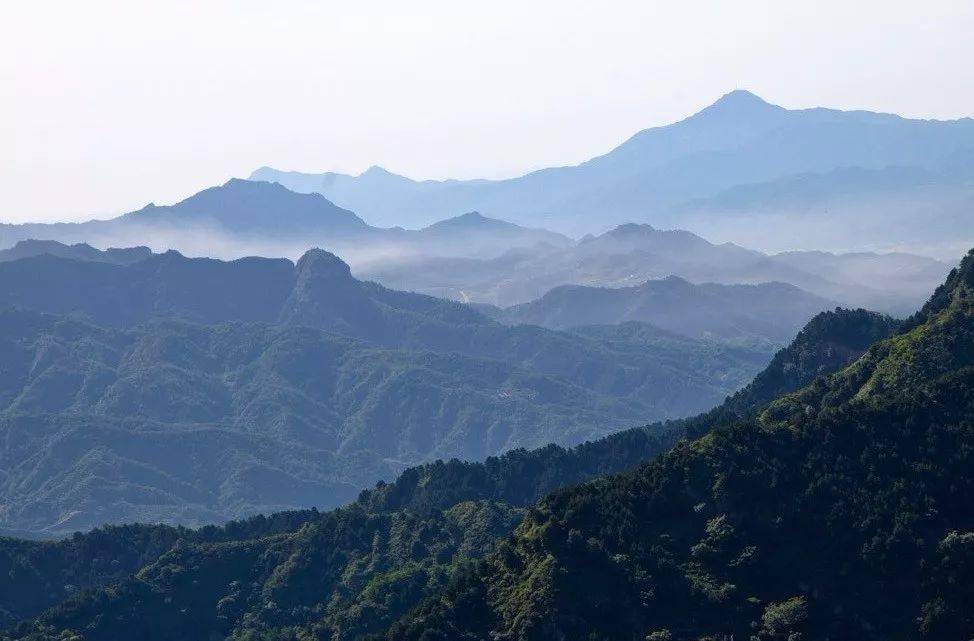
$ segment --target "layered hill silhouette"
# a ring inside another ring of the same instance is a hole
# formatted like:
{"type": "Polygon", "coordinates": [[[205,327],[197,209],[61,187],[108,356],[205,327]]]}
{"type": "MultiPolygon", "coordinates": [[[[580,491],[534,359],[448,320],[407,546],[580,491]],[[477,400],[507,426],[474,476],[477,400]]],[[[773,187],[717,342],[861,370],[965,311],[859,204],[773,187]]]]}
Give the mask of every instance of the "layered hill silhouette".
{"type": "Polygon", "coordinates": [[[0,641],[214,640],[243,641],[566,641],[803,641],[807,639],[974,639],[974,249],[951,271],[949,261],[974,242],[974,120],[924,121],[871,112],[782,108],[738,90],[681,122],[641,131],[614,149],[577,166],[548,168],[508,180],[416,181],[374,166],[358,176],[258,170],[170,205],[151,205],[109,220],[0,227],[0,641]]]}
{"type": "Polygon", "coordinates": [[[482,463],[438,462],[404,471],[394,483],[380,484],[348,506],[329,513],[311,511],[289,512],[194,531],[160,526],[107,527],[54,544],[0,539],[0,568],[20,581],[18,590],[0,590],[0,606],[9,625],[63,602],[33,622],[22,624],[11,637],[52,638],[69,628],[86,640],[137,635],[152,639],[205,636],[265,638],[305,634],[351,640],[382,631],[430,596],[449,588],[470,561],[490,555],[528,513],[525,508],[552,490],[593,477],[623,470],[660,453],[686,434],[704,430],[718,420],[751,415],[779,393],[794,391],[820,374],[835,371],[862,353],[873,339],[885,338],[897,325],[889,319],[866,311],[821,313],[753,384],[710,413],[692,419],[628,430],[568,451],[553,445],[532,451],[518,450],[482,463]]]}
{"type": "Polygon", "coordinates": [[[0,465],[0,529],[60,532],[125,521],[203,523],[290,507],[333,506],[408,465],[439,457],[482,458],[511,449],[553,442],[568,445],[655,419],[684,416],[707,408],[744,384],[770,358],[766,346],[736,347],[684,337],[644,324],[638,332],[559,332],[531,326],[506,327],[466,305],[355,280],[347,264],[323,250],[311,250],[298,260],[248,258],[230,262],[187,258],[175,252],[152,255],[128,266],[43,255],[0,263],[0,350],[5,364],[0,372],[0,465]]]}
{"type": "Polygon", "coordinates": [[[503,309],[483,307],[485,313],[507,324],[531,324],[557,329],[565,329],[582,325],[613,325],[634,321],[647,323],[682,335],[725,340],[769,340],[786,344],[815,313],[836,307],[835,303],[807,293],[796,287],[782,283],[769,283],[758,285],[693,284],[678,277],[672,276],[662,280],[648,281],[635,287],[601,288],[578,286],[561,286],[550,291],[536,301],[503,309]]]}
{"type": "MultiPolygon", "coordinates": [[[[407,230],[400,227],[381,228],[368,225],[354,213],[337,206],[318,194],[296,193],[276,183],[232,179],[225,184],[204,190],[172,205],[160,206],[152,204],[112,219],[73,223],[53,223],[0,224],[0,247],[9,247],[28,240],[27,249],[10,255],[17,256],[40,253],[37,243],[45,241],[106,247],[138,246],[147,243],[157,252],[175,249],[191,255],[225,258],[233,258],[254,255],[299,257],[310,246],[325,247],[362,265],[406,255],[491,257],[513,248],[571,245],[572,241],[563,235],[540,229],[526,228],[504,221],[488,218],[473,211],[446,219],[419,230],[407,230]]],[[[85,258],[76,247],[73,257],[85,258]]]]}
{"type": "Polygon", "coordinates": [[[31,239],[19,241],[12,248],[0,250],[0,262],[5,262],[38,256],[47,255],[78,260],[110,263],[124,265],[135,263],[152,255],[152,251],[148,247],[110,248],[103,250],[99,250],[85,243],[66,245],[57,241],[47,240],[35,240],[31,239]]]}
{"type": "Polygon", "coordinates": [[[642,130],[609,152],[575,166],[548,168],[507,180],[414,181],[375,167],[358,176],[288,172],[262,167],[250,178],[277,182],[297,191],[321,193],[374,224],[420,226],[456,212],[474,209],[494,217],[575,234],[598,231],[630,220],[686,229],[762,248],[794,247],[797,240],[819,247],[848,247],[849,232],[868,233],[873,243],[888,245],[914,243],[938,245],[960,253],[955,231],[967,242],[974,231],[965,216],[974,185],[970,159],[974,149],[974,120],[937,121],[908,119],[889,114],[816,108],[791,110],[770,104],[749,92],[738,89],[679,123],[642,130]]]}
{"type": "Polygon", "coordinates": [[[925,257],[898,253],[861,253],[793,252],[769,255],[728,243],[716,244],[684,230],[660,230],[648,225],[625,224],[597,236],[586,236],[574,245],[561,247],[547,246],[513,250],[493,258],[411,256],[361,268],[361,274],[392,287],[417,291],[437,296],[505,307],[532,302],[558,286],[569,285],[618,288],[635,286],[647,281],[676,276],[694,283],[757,284],[772,282],[788,283],[817,296],[853,307],[864,307],[903,316],[913,313],[949,271],[948,264],[925,257]]]}
{"type": "Polygon", "coordinates": [[[297,258],[310,246],[319,245],[344,258],[357,274],[394,288],[459,300],[507,306],[532,300],[563,284],[620,287],[675,275],[694,282],[746,283],[785,282],[845,305],[907,316],[918,308],[927,292],[950,271],[947,263],[908,254],[797,252],[772,256],[727,243],[715,244],[684,230],[660,230],[647,225],[624,224],[598,236],[587,236],[577,241],[543,229],[523,227],[471,212],[416,230],[373,227],[317,194],[299,194],[273,183],[232,180],[222,186],[210,188],[172,206],[150,206],[115,219],[74,224],[0,225],[0,245],[12,246],[0,256],[21,257],[44,253],[103,262],[133,262],[146,255],[146,249],[108,250],[114,257],[93,253],[92,247],[107,248],[150,243],[158,253],[173,248],[189,255],[230,258],[258,255],[297,258]],[[52,240],[67,246],[54,247],[52,240]]]}

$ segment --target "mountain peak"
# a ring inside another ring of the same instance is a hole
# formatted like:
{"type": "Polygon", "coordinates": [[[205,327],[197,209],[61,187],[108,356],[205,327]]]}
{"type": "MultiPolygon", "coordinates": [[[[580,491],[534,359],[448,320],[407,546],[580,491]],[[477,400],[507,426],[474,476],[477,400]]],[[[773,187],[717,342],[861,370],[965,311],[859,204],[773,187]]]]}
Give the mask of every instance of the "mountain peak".
{"type": "Polygon", "coordinates": [[[296,264],[297,273],[304,275],[339,277],[343,279],[352,279],[349,265],[333,254],[319,248],[312,248],[303,254],[296,264]]]}
{"type": "Polygon", "coordinates": [[[489,218],[476,211],[471,211],[466,213],[434,223],[431,227],[446,225],[457,226],[476,226],[491,222],[500,222],[493,219],[489,218]]]}
{"type": "Polygon", "coordinates": [[[471,211],[455,217],[454,220],[460,221],[475,222],[481,222],[489,219],[477,211],[471,211]]]}
{"type": "Polygon", "coordinates": [[[364,181],[373,188],[378,188],[387,187],[393,185],[410,185],[415,182],[408,177],[397,174],[377,165],[373,165],[357,176],[357,179],[364,181]]]}
{"type": "Polygon", "coordinates": [[[746,108],[776,108],[776,106],[766,101],[757,95],[745,89],[736,89],[721,96],[711,107],[718,107],[726,109],[731,108],[737,109],[746,108]]]}
{"type": "Polygon", "coordinates": [[[358,233],[369,229],[368,225],[352,212],[339,207],[318,193],[297,193],[277,182],[259,181],[232,178],[221,185],[205,189],[173,205],[161,207],[148,208],[129,214],[145,219],[169,220],[182,219],[188,221],[200,220],[218,224],[231,231],[269,233],[280,236],[289,235],[304,236],[310,232],[327,231],[333,233],[358,233]]]}
{"type": "Polygon", "coordinates": [[[396,175],[377,165],[372,165],[360,174],[360,177],[389,177],[396,175]]]}
{"type": "Polygon", "coordinates": [[[702,116],[735,119],[758,116],[785,111],[782,107],[769,103],[749,90],[738,89],[725,94],[712,104],[698,113],[695,117],[702,116]]]}
{"type": "Polygon", "coordinates": [[[623,223],[605,233],[606,236],[621,238],[626,237],[630,237],[655,233],[657,230],[649,224],[639,223],[623,223]]]}
{"type": "Polygon", "coordinates": [[[725,94],[714,103],[716,105],[743,105],[747,104],[756,105],[771,106],[769,103],[749,90],[743,89],[735,89],[725,94]]]}
{"type": "Polygon", "coordinates": [[[351,274],[349,265],[333,254],[318,248],[312,248],[298,260],[294,287],[279,316],[279,322],[289,325],[303,325],[330,328],[342,327],[345,332],[359,336],[381,331],[382,315],[359,282],[351,274]]]}
{"type": "Polygon", "coordinates": [[[203,191],[246,194],[261,193],[273,193],[282,194],[295,193],[279,183],[271,181],[242,179],[234,177],[229,179],[223,184],[203,191]]]}
{"type": "Polygon", "coordinates": [[[511,223],[487,217],[476,211],[472,211],[457,216],[439,221],[428,226],[426,230],[451,230],[478,229],[486,227],[517,227],[511,223]]]}

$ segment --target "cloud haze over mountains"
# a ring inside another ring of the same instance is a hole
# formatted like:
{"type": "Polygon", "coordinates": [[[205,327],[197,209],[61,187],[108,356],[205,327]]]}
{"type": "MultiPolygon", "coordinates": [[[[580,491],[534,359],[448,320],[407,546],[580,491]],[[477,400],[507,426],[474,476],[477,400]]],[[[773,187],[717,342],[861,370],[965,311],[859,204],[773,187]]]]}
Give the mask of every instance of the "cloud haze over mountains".
{"type": "Polygon", "coordinates": [[[808,320],[839,305],[905,317],[916,311],[974,238],[974,120],[919,120],[863,111],[785,109],[739,89],[681,121],[640,131],[610,151],[574,166],[552,167],[509,179],[415,181],[375,166],[360,174],[283,172],[266,166],[168,205],[150,204],[114,218],[81,222],[0,224],[0,321],[7,366],[0,377],[0,424],[10,438],[1,454],[0,526],[53,532],[133,518],[199,523],[273,509],[338,503],[377,479],[439,455],[481,458],[518,447],[576,443],[646,421],[677,417],[707,409],[745,384],[808,320]],[[223,475],[187,478],[175,467],[180,455],[161,434],[170,428],[196,457],[224,456],[223,475]],[[869,250],[914,247],[918,253],[869,250]],[[168,453],[154,462],[155,443],[168,453]]]}
{"type": "MultiPolygon", "coordinates": [[[[527,227],[469,212],[414,230],[369,225],[355,213],[336,205],[318,193],[296,193],[277,183],[233,179],[220,186],[212,187],[171,206],[151,205],[113,219],[75,223],[0,225],[0,244],[11,256],[39,251],[46,240],[108,249],[148,245],[157,252],[175,249],[191,256],[235,258],[257,255],[297,258],[312,246],[320,246],[344,258],[357,274],[395,288],[470,302],[507,306],[532,301],[558,285],[629,286],[674,275],[696,283],[707,282],[757,284],[772,281],[786,282],[843,305],[860,306],[895,314],[908,314],[916,308],[929,290],[947,271],[951,263],[903,253],[854,253],[796,252],[770,255],[729,243],[715,244],[686,230],[660,230],[648,225],[624,224],[597,236],[588,235],[578,240],[541,228],[527,227]]],[[[50,251],[62,255],[69,250],[55,248],[50,251]]],[[[143,250],[127,250],[133,257],[143,250]]],[[[962,238],[963,229],[951,233],[962,238]]]]}
{"type": "Polygon", "coordinates": [[[643,222],[663,227],[684,229],[762,249],[861,249],[916,245],[943,255],[958,256],[974,233],[968,210],[974,198],[974,119],[948,121],[912,120],[888,114],[818,108],[790,110],[770,104],[752,93],[740,90],[727,94],[707,108],[675,124],[642,130],[608,153],[575,166],[544,169],[508,180],[414,181],[374,167],[360,175],[292,173],[264,167],[252,172],[251,179],[276,181],[296,191],[320,193],[378,225],[420,226],[463,210],[478,210],[486,215],[576,235],[600,231],[625,222],[643,222]]]}
{"type": "Polygon", "coordinates": [[[714,244],[690,232],[678,230],[659,230],[647,225],[625,224],[598,236],[586,236],[577,243],[562,247],[539,245],[529,249],[516,249],[492,258],[444,257],[413,255],[362,266],[360,272],[387,285],[465,301],[485,303],[506,307],[535,300],[553,288],[569,284],[603,287],[628,287],[676,275],[695,283],[758,284],[774,281],[793,284],[811,293],[850,306],[874,309],[901,315],[912,313],[924,298],[924,294],[947,273],[950,264],[925,257],[906,254],[796,252],[768,255],[728,243],[714,244]]]}

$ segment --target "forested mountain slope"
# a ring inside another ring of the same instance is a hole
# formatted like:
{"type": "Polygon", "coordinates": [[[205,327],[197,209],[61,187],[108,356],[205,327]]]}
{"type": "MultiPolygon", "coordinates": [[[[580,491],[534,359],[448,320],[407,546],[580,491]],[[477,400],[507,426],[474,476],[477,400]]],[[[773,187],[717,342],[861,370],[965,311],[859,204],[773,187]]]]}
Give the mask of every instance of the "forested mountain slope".
{"type": "Polygon", "coordinates": [[[68,627],[90,640],[141,636],[147,639],[196,638],[282,639],[311,638],[353,639],[385,628],[428,595],[446,587],[453,577],[462,576],[467,563],[488,553],[522,518],[526,506],[559,487],[629,468],[662,452],[688,431],[701,429],[719,416],[746,415],[769,400],[770,389],[788,391],[818,373],[831,371],[862,352],[864,337],[889,333],[890,319],[863,312],[836,311],[819,315],[796,343],[780,353],[763,377],[767,383],[743,392],[710,415],[622,432],[568,451],[552,445],[533,451],[517,450],[482,463],[438,462],[406,470],[396,481],[363,493],[355,504],[324,515],[311,511],[293,512],[195,531],[157,526],[108,528],[56,543],[0,541],[0,570],[18,579],[19,588],[0,593],[0,604],[10,624],[66,599],[66,603],[11,634],[39,639],[52,638],[68,627]],[[797,357],[803,360],[797,376],[779,377],[797,357]],[[97,588],[121,581],[117,587],[102,592],[97,588]]]}
{"type": "Polygon", "coordinates": [[[684,416],[701,411],[742,386],[770,357],[768,348],[734,347],[677,336],[648,326],[627,335],[593,335],[500,325],[462,304],[391,290],[352,278],[347,265],[324,251],[310,251],[298,262],[251,258],[231,262],[186,258],[172,251],[125,266],[42,255],[0,264],[0,529],[54,534],[127,521],[199,524],[289,508],[339,505],[379,479],[389,479],[405,467],[443,456],[480,459],[517,447],[537,447],[550,442],[569,445],[652,420],[684,416]]]}
{"type": "Polygon", "coordinates": [[[554,493],[529,512],[513,538],[447,590],[410,615],[387,634],[390,639],[723,639],[967,639],[974,633],[974,618],[969,607],[974,563],[974,522],[970,509],[974,494],[974,251],[913,319],[843,370],[772,402],[755,416],[727,423],[633,471],[554,493]]]}

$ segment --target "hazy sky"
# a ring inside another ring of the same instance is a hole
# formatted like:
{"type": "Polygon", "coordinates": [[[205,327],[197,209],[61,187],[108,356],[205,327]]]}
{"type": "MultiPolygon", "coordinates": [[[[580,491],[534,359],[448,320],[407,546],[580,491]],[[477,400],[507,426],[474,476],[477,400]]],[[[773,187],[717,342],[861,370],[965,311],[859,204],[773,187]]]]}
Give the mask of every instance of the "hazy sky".
{"type": "Polygon", "coordinates": [[[375,163],[415,178],[503,177],[554,164],[572,164],[607,150],[639,129],[680,119],[734,88],[747,88],[784,107],[826,106],[890,111],[917,117],[950,118],[974,115],[974,0],[877,1],[588,1],[313,2],[309,0],[117,2],[98,0],[4,2],[0,8],[0,221],[67,220],[113,215],[151,202],[168,203],[266,164],[285,169],[360,171],[375,163]]]}

